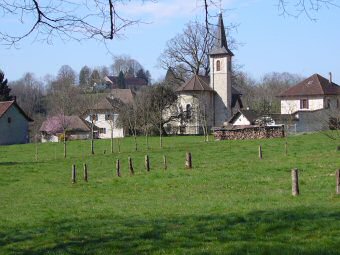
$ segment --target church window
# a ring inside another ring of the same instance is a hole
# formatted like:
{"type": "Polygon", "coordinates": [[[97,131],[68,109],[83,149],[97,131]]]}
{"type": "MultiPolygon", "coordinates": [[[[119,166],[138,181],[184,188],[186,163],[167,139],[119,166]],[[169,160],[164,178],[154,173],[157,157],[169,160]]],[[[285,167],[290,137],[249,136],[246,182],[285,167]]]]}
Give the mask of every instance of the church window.
{"type": "Polygon", "coordinates": [[[186,106],[186,118],[189,119],[191,118],[191,106],[192,105],[188,104],[186,106]]]}
{"type": "Polygon", "coordinates": [[[217,60],[216,63],[216,71],[220,71],[221,69],[221,64],[220,60],[217,60]]]}

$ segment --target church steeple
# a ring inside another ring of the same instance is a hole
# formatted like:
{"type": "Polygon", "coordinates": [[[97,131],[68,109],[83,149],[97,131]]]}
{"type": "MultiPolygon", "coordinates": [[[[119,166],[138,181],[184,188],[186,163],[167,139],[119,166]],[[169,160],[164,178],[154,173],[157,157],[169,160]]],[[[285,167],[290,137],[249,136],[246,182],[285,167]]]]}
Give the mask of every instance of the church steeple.
{"type": "Polygon", "coordinates": [[[215,41],[214,46],[211,52],[210,51],[210,55],[214,55],[218,54],[218,55],[222,54],[226,54],[231,56],[235,56],[234,55],[228,47],[227,42],[225,31],[225,29],[223,21],[222,14],[220,13],[216,32],[215,37],[215,41]]]}

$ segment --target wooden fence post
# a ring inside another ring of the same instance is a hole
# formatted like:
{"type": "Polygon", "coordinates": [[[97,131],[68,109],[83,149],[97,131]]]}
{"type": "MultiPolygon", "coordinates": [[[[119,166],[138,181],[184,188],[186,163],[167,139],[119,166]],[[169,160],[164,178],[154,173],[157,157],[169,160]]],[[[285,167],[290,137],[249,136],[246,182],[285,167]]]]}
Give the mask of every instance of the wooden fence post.
{"type": "Polygon", "coordinates": [[[188,169],[191,169],[192,167],[192,156],[190,152],[187,152],[186,155],[185,167],[188,169]]]}
{"type": "Polygon", "coordinates": [[[73,184],[76,183],[76,167],[74,163],[72,166],[72,182],[73,184]]]}
{"type": "Polygon", "coordinates": [[[134,175],[134,171],[132,159],[131,157],[128,157],[128,162],[129,168],[131,175],[134,175]]]}
{"type": "Polygon", "coordinates": [[[292,179],[292,195],[294,196],[298,196],[299,194],[299,186],[298,173],[298,169],[294,168],[296,169],[292,169],[291,173],[292,179]]]}
{"type": "Polygon", "coordinates": [[[339,168],[336,172],[336,194],[339,195],[340,195],[340,172],[339,168]]]}
{"type": "Polygon", "coordinates": [[[117,176],[120,177],[121,177],[120,168],[120,161],[121,160],[117,159],[116,164],[116,168],[117,176]]]}
{"type": "Polygon", "coordinates": [[[164,170],[167,170],[167,160],[166,155],[163,155],[163,160],[164,170]]]}
{"type": "Polygon", "coordinates": [[[88,172],[87,165],[88,164],[84,163],[84,179],[87,183],[88,179],[88,172]]]}
{"type": "Polygon", "coordinates": [[[263,157],[262,152],[262,148],[260,144],[259,147],[259,159],[262,159],[263,157]]]}
{"type": "Polygon", "coordinates": [[[150,171],[150,165],[149,156],[147,155],[145,155],[145,167],[148,172],[150,171]]]}

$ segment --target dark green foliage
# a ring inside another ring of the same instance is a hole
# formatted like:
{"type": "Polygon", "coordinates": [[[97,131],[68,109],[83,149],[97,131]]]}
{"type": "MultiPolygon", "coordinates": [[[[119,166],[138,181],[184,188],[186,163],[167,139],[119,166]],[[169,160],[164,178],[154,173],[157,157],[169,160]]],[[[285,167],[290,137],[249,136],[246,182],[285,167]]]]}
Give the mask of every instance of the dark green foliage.
{"type": "Polygon", "coordinates": [[[4,74],[0,69],[0,101],[8,101],[13,99],[13,98],[10,94],[11,89],[7,86],[8,80],[4,78],[4,74]]]}
{"type": "Polygon", "coordinates": [[[144,69],[141,69],[137,72],[136,77],[139,78],[140,78],[144,80],[148,83],[149,81],[149,77],[147,76],[147,72],[149,71],[145,72],[144,69]]]}
{"type": "Polygon", "coordinates": [[[118,77],[118,82],[117,80],[118,88],[123,89],[127,88],[126,87],[125,81],[125,77],[122,71],[120,71],[118,77]]]}

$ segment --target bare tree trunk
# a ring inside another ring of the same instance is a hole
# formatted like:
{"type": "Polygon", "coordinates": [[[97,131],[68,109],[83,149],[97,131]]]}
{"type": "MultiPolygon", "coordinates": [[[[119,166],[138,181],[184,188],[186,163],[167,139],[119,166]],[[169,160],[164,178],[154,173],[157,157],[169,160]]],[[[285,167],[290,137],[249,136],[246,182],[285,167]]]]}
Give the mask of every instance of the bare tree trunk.
{"type": "Polygon", "coordinates": [[[86,162],[84,165],[84,181],[86,181],[87,183],[88,179],[88,170],[86,162]]]}
{"type": "Polygon", "coordinates": [[[166,155],[163,155],[163,160],[164,170],[167,170],[167,160],[166,155]]]}
{"type": "Polygon", "coordinates": [[[120,138],[117,138],[118,148],[118,153],[120,153],[121,152],[120,147],[120,138]]]}
{"type": "Polygon", "coordinates": [[[138,150],[137,141],[136,131],[134,129],[134,137],[135,151],[137,151],[138,150]]]}
{"type": "Polygon", "coordinates": [[[64,157],[65,159],[67,155],[66,140],[66,131],[65,130],[63,134],[64,134],[63,144],[64,146],[64,157]]]}
{"type": "Polygon", "coordinates": [[[38,142],[37,137],[36,135],[35,149],[35,160],[38,161],[38,142]]]}
{"type": "Polygon", "coordinates": [[[145,167],[148,172],[150,171],[150,165],[149,156],[147,155],[145,155],[145,167]]]}
{"type": "Polygon", "coordinates": [[[92,116],[92,120],[91,125],[92,123],[91,128],[91,153],[93,156],[94,152],[94,141],[93,128],[94,124],[93,123],[93,118],[92,116]]]}
{"type": "Polygon", "coordinates": [[[339,195],[340,195],[340,172],[339,168],[336,172],[336,194],[339,195]]]}
{"type": "Polygon", "coordinates": [[[160,131],[160,148],[164,147],[163,146],[162,135],[162,122],[160,122],[159,133],[160,131]]]}
{"type": "Polygon", "coordinates": [[[146,130],[146,145],[148,151],[149,149],[149,143],[148,130],[146,130]]]}

